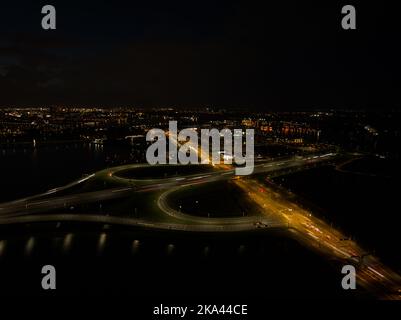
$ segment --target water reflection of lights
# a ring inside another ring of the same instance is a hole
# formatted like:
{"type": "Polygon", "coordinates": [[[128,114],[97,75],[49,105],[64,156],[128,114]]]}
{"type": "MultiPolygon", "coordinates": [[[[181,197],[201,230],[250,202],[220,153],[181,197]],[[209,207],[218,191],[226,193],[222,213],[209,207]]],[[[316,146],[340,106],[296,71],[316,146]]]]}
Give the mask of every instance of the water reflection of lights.
{"type": "Polygon", "coordinates": [[[106,233],[102,233],[99,238],[98,243],[98,253],[102,253],[102,252],[104,249],[106,243],[107,237],[106,233]]]}
{"type": "Polygon", "coordinates": [[[132,244],[132,253],[136,253],[138,252],[140,243],[139,240],[134,240],[132,244]]]}
{"type": "Polygon", "coordinates": [[[170,255],[173,253],[175,246],[173,244],[169,244],[167,247],[167,254],[170,255]]]}
{"type": "Polygon", "coordinates": [[[66,235],[63,242],[63,251],[65,252],[69,251],[72,245],[73,238],[73,234],[71,233],[70,233],[66,235]]]}
{"type": "Polygon", "coordinates": [[[27,256],[31,255],[32,252],[35,244],[35,239],[34,237],[30,237],[27,242],[25,248],[25,253],[27,256]]]}
{"type": "Polygon", "coordinates": [[[6,245],[6,240],[1,240],[0,243],[0,257],[2,256],[5,251],[6,245]]]}

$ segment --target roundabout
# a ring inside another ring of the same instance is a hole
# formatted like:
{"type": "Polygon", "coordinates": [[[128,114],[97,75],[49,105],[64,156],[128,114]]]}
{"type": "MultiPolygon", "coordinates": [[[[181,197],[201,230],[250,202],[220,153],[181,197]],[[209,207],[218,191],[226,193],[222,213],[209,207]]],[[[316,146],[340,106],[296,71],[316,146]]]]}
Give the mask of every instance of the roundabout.
{"type": "MultiPolygon", "coordinates": [[[[171,203],[171,196],[176,196],[191,189],[189,197],[195,198],[199,196],[198,189],[201,186],[208,188],[208,186],[214,183],[228,184],[230,180],[234,178],[234,169],[227,170],[217,169],[211,166],[167,165],[152,166],[151,168],[145,165],[135,165],[133,166],[122,166],[110,169],[104,170],[96,174],[96,178],[104,179],[107,183],[133,187],[134,193],[149,192],[154,193],[154,198],[153,213],[152,217],[156,217],[171,226],[171,229],[191,230],[200,231],[237,231],[254,230],[260,225],[274,227],[283,227],[282,224],[261,214],[237,216],[216,217],[212,215],[205,217],[193,215],[188,213],[183,210],[175,208],[174,203],[171,203]],[[161,178],[160,172],[165,172],[166,168],[168,170],[165,177],[161,178]],[[140,171],[145,168],[144,172],[140,171]]],[[[161,226],[160,222],[154,225],[161,226]]],[[[161,227],[165,228],[165,224],[161,227]]]]}
{"type": "MultiPolygon", "coordinates": [[[[189,231],[245,231],[274,228],[288,228],[287,223],[259,203],[250,204],[260,191],[253,187],[256,183],[248,177],[236,177],[234,167],[220,167],[208,165],[166,165],[130,164],[105,169],[71,183],[67,186],[53,189],[45,193],[7,203],[0,204],[0,224],[24,222],[67,221],[84,221],[143,227],[189,231]],[[205,193],[202,202],[211,207],[219,206],[215,213],[195,214],[180,208],[171,201],[172,197],[178,198],[185,194],[186,201],[197,201],[201,193],[205,193]],[[229,184],[237,184],[241,181],[247,181],[247,187],[228,197],[225,186],[229,184]],[[243,202],[238,206],[242,207],[236,212],[232,203],[243,198],[246,202],[247,210],[243,209],[243,202]],[[215,191],[210,187],[214,184],[222,184],[220,191],[215,191]],[[228,211],[222,216],[217,216],[216,212],[228,211]],[[208,200],[212,195],[213,201],[208,200]]],[[[326,155],[300,159],[292,157],[261,161],[255,164],[254,174],[267,173],[288,169],[294,169],[325,161],[331,158],[326,155]]]]}

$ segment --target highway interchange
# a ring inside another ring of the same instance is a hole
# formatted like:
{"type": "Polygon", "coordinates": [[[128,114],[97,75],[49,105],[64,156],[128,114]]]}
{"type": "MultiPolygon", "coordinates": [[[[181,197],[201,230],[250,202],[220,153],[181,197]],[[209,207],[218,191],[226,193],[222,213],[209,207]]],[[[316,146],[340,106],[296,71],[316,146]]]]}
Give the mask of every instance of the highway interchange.
{"type": "MultiPolygon", "coordinates": [[[[0,224],[42,222],[52,221],[57,222],[70,221],[91,222],[172,230],[214,232],[237,232],[263,229],[267,232],[271,229],[281,229],[306,246],[328,258],[337,260],[344,264],[354,264],[357,268],[358,284],[383,299],[401,299],[401,277],[381,263],[378,258],[368,254],[356,243],[311,213],[288,200],[283,195],[250,176],[237,178],[232,167],[221,165],[206,173],[182,175],[171,177],[152,179],[135,179],[122,177],[119,172],[129,169],[140,170],[143,165],[127,165],[107,169],[85,177],[66,186],[50,190],[38,195],[0,204],[0,224]],[[196,217],[172,208],[167,200],[169,195],[189,186],[225,180],[230,180],[243,190],[248,196],[263,211],[262,215],[228,218],[218,218],[196,217]],[[157,191],[158,197],[156,201],[159,210],[165,214],[166,219],[158,221],[141,218],[115,216],[101,213],[93,214],[60,213],[56,210],[88,203],[94,203],[126,197],[136,193],[157,191]],[[60,194],[65,191],[95,179],[105,180],[105,185],[110,184],[114,187],[89,192],[60,194]]],[[[297,170],[329,161],[337,157],[333,152],[324,154],[315,154],[311,156],[261,161],[255,164],[254,174],[271,173],[283,170],[297,170]]]]}
{"type": "MultiPolygon", "coordinates": [[[[144,165],[125,165],[103,170],[62,187],[56,188],[41,194],[5,203],[0,204],[0,223],[6,223],[9,221],[19,221],[15,219],[22,216],[29,217],[35,214],[74,206],[85,203],[90,203],[104,201],[128,196],[134,192],[148,192],[160,190],[167,190],[160,197],[158,201],[159,207],[168,215],[176,218],[184,224],[189,221],[193,222],[204,223],[210,226],[214,224],[219,225],[233,225],[244,224],[244,229],[253,228],[249,226],[249,218],[247,217],[232,219],[206,219],[183,214],[177,214],[169,207],[164,200],[167,194],[182,187],[191,186],[218,181],[231,180],[235,178],[235,169],[231,168],[220,170],[216,168],[207,173],[201,174],[191,174],[184,176],[155,179],[130,179],[124,178],[118,175],[119,172],[129,169],[135,169],[140,170],[144,165]],[[92,179],[102,179],[108,182],[115,182],[118,186],[101,190],[82,193],[74,193],[57,197],[57,194],[68,189],[91,180],[92,179]]],[[[279,170],[292,169],[296,169],[326,161],[335,156],[335,154],[327,154],[316,156],[299,159],[300,158],[281,159],[273,161],[262,161],[255,165],[254,174],[269,173],[279,170]]]]}

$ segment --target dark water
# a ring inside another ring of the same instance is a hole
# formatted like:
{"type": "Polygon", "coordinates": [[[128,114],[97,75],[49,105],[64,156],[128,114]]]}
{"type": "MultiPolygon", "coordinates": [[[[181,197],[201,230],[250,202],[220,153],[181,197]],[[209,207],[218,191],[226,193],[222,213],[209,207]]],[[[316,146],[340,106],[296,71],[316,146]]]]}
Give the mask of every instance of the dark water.
{"type": "Polygon", "coordinates": [[[109,166],[117,165],[129,161],[134,161],[131,156],[132,150],[123,147],[117,148],[96,146],[92,144],[66,144],[58,146],[43,146],[33,149],[34,148],[0,149],[0,156],[1,172],[0,187],[1,191],[0,196],[0,202],[2,202],[36,194],[57,187],[62,186],[76,179],[80,178],[85,174],[91,173],[109,166]]]}
{"type": "Polygon", "coordinates": [[[253,297],[266,298],[359,298],[365,296],[360,292],[351,292],[342,290],[340,285],[341,279],[340,266],[330,265],[319,257],[301,247],[297,243],[278,234],[267,234],[258,233],[235,235],[221,235],[169,232],[159,232],[148,230],[126,230],[114,227],[102,231],[102,226],[65,224],[56,230],[48,224],[49,231],[44,234],[45,226],[16,227],[0,228],[3,238],[0,243],[0,295],[8,294],[47,294],[40,287],[42,266],[46,264],[54,265],[57,272],[57,290],[50,294],[61,295],[92,294],[99,295],[121,294],[140,297],[176,297],[203,296],[211,298],[220,296],[249,298],[253,297]]]}

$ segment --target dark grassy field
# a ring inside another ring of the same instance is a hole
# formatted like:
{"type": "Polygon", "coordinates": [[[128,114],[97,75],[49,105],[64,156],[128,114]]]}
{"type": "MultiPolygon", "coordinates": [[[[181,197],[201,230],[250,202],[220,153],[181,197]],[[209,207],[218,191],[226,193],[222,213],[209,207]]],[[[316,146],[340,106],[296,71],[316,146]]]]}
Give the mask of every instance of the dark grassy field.
{"type": "Polygon", "coordinates": [[[233,182],[227,181],[220,181],[207,184],[187,187],[169,195],[169,205],[176,210],[181,211],[187,214],[204,217],[236,217],[254,215],[258,213],[259,208],[254,205],[247,197],[240,188],[236,186],[233,182]]]}

